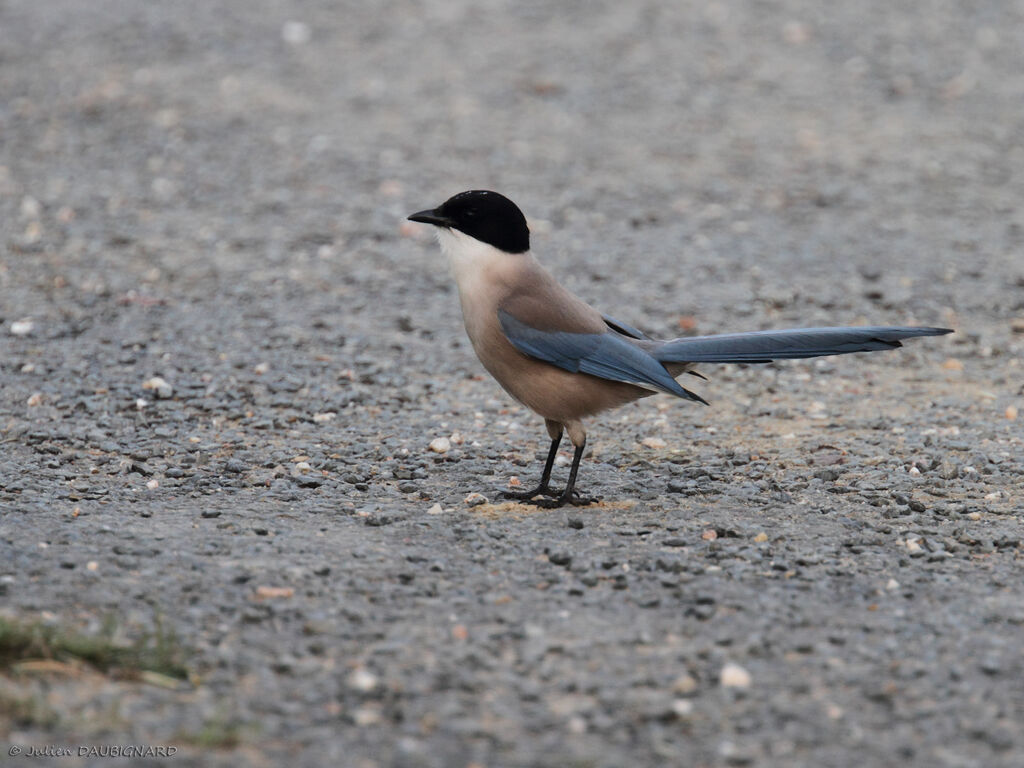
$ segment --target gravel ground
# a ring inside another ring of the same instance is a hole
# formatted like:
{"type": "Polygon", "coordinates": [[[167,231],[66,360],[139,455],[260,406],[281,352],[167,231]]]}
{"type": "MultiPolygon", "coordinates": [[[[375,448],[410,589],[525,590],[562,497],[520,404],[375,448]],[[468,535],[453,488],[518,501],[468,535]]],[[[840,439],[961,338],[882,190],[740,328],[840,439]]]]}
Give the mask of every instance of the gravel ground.
{"type": "MultiPolygon", "coordinates": [[[[1009,3],[683,3],[387,2],[0,0],[0,613],[94,633],[111,620],[126,642],[162,626],[176,634],[192,679],[176,689],[92,673],[0,675],[0,700],[35,702],[34,717],[0,706],[0,736],[10,745],[173,744],[176,757],[132,764],[295,766],[1024,766],[1021,553],[1024,306],[1024,5],[1009,3]],[[542,425],[484,375],[464,337],[453,287],[429,233],[402,218],[466,188],[497,188],[532,216],[535,250],[568,285],[597,306],[657,336],[856,322],[951,325],[959,333],[889,353],[759,367],[707,367],[709,409],[663,397],[596,418],[580,486],[605,498],[599,506],[565,511],[464,501],[473,492],[493,501],[514,476],[533,482],[548,444],[542,425]],[[436,437],[451,438],[447,453],[428,450],[436,437]]],[[[10,765],[107,765],[107,758],[20,757],[10,765]]]]}

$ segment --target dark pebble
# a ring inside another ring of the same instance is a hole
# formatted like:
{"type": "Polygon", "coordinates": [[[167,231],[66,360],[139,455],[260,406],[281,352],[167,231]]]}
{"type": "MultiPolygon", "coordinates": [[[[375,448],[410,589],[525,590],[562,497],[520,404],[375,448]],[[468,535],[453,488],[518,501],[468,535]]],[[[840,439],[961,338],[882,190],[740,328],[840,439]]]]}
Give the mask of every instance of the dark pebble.
{"type": "Polygon", "coordinates": [[[572,555],[565,551],[558,551],[549,553],[548,558],[552,564],[568,567],[572,561],[572,555]]]}

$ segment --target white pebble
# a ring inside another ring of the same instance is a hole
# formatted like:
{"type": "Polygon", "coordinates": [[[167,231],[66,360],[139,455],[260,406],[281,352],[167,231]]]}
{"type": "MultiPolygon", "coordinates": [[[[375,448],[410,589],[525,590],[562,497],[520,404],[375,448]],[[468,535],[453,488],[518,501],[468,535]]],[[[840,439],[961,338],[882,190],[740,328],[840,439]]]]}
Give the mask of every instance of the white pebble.
{"type": "Polygon", "coordinates": [[[306,23],[298,21],[288,21],[283,25],[281,33],[283,40],[287,43],[293,45],[301,45],[309,42],[311,38],[311,29],[306,23]]]}
{"type": "Polygon", "coordinates": [[[33,219],[38,218],[42,210],[42,207],[38,200],[30,196],[27,196],[22,199],[20,207],[20,214],[23,219],[33,219]]]}
{"type": "Polygon", "coordinates": [[[376,688],[378,684],[378,678],[373,674],[364,668],[358,667],[348,676],[348,683],[349,687],[355,690],[363,692],[369,692],[376,688]]]}
{"type": "Polygon", "coordinates": [[[646,447],[657,450],[663,449],[667,447],[666,441],[658,437],[647,437],[642,440],[641,444],[646,447]]]}
{"type": "Polygon", "coordinates": [[[162,202],[166,202],[172,199],[176,193],[178,188],[176,183],[172,180],[164,177],[155,177],[151,183],[151,189],[156,199],[162,202]]]}
{"type": "Polygon", "coordinates": [[[694,708],[693,701],[686,699],[675,699],[672,704],[672,711],[674,715],[680,718],[685,718],[689,716],[693,713],[694,708]]]}
{"type": "Polygon", "coordinates": [[[443,514],[444,511],[440,503],[435,503],[427,510],[427,514],[437,515],[443,514]]]}
{"type": "Polygon", "coordinates": [[[13,321],[10,325],[9,331],[12,335],[19,336],[25,336],[30,334],[34,328],[34,324],[32,320],[27,318],[17,321],[13,321]]]}
{"type": "Polygon", "coordinates": [[[448,452],[451,448],[451,442],[449,438],[445,437],[438,437],[431,441],[428,448],[433,452],[442,454],[448,452]]]}
{"type": "Polygon", "coordinates": [[[135,402],[135,406],[137,410],[141,411],[145,409],[149,405],[149,401],[143,398],[138,398],[135,402]]]}
{"type": "Polygon", "coordinates": [[[465,497],[464,501],[468,506],[473,507],[485,504],[489,501],[484,495],[474,492],[465,497]]]}
{"type": "Polygon", "coordinates": [[[331,421],[337,416],[336,412],[324,412],[315,414],[314,413],[313,420],[316,423],[326,423],[331,421]]]}
{"type": "Polygon", "coordinates": [[[36,392],[29,397],[27,401],[27,407],[37,407],[43,403],[43,397],[42,393],[36,392]]]}
{"type": "Polygon", "coordinates": [[[304,461],[299,461],[292,466],[291,473],[293,475],[301,475],[308,474],[312,468],[308,462],[304,461]]]}
{"type": "Polygon", "coordinates": [[[890,578],[886,584],[886,588],[888,591],[892,591],[899,590],[900,586],[899,582],[892,578],[890,578]]]}
{"type": "Polygon", "coordinates": [[[155,395],[158,399],[167,399],[173,397],[173,388],[164,378],[155,376],[143,382],[142,389],[153,391],[155,395]]]}
{"type": "Polygon", "coordinates": [[[909,474],[913,476],[918,476],[921,474],[919,469],[915,466],[911,466],[909,470],[909,474]]]}
{"type": "Polygon", "coordinates": [[[720,682],[723,687],[744,689],[750,687],[752,681],[750,673],[742,667],[734,663],[730,662],[723,665],[720,675],[720,682]]]}
{"type": "Polygon", "coordinates": [[[146,483],[146,487],[151,490],[153,490],[159,487],[159,482],[155,479],[151,479],[146,483]]]}

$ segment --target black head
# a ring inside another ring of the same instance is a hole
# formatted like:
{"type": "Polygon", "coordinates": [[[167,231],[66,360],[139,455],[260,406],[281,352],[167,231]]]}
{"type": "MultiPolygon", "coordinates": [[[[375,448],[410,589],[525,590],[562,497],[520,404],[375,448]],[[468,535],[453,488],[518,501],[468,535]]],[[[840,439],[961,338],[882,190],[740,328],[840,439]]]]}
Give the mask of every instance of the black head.
{"type": "Polygon", "coordinates": [[[497,192],[474,190],[455,195],[436,208],[418,212],[409,216],[410,220],[458,230],[476,239],[509,253],[523,253],[529,250],[529,230],[524,215],[512,201],[497,192]]]}

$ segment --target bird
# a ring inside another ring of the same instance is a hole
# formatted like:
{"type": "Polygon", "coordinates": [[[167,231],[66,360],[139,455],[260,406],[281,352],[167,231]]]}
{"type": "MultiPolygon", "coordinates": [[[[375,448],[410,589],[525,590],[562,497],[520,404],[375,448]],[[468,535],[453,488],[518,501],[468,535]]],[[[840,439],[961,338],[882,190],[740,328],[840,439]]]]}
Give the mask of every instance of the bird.
{"type": "Polygon", "coordinates": [[[676,381],[684,372],[703,378],[695,369],[697,364],[720,363],[751,364],[898,348],[904,338],[950,334],[952,329],[932,327],[873,326],[806,328],[733,333],[660,340],[597,310],[561,285],[531,252],[529,225],[520,208],[505,196],[489,190],[471,190],[454,195],[439,206],[408,215],[410,221],[432,225],[455,280],[467,335],[482,365],[511,397],[543,418],[551,441],[539,485],[526,491],[504,491],[504,497],[555,509],[566,504],[585,506],[597,500],[576,490],[576,481],[587,440],[584,418],[660,392],[707,406],[708,402],[676,381]],[[551,489],[552,469],[564,433],[575,447],[567,482],[561,491],[551,489]]]}

